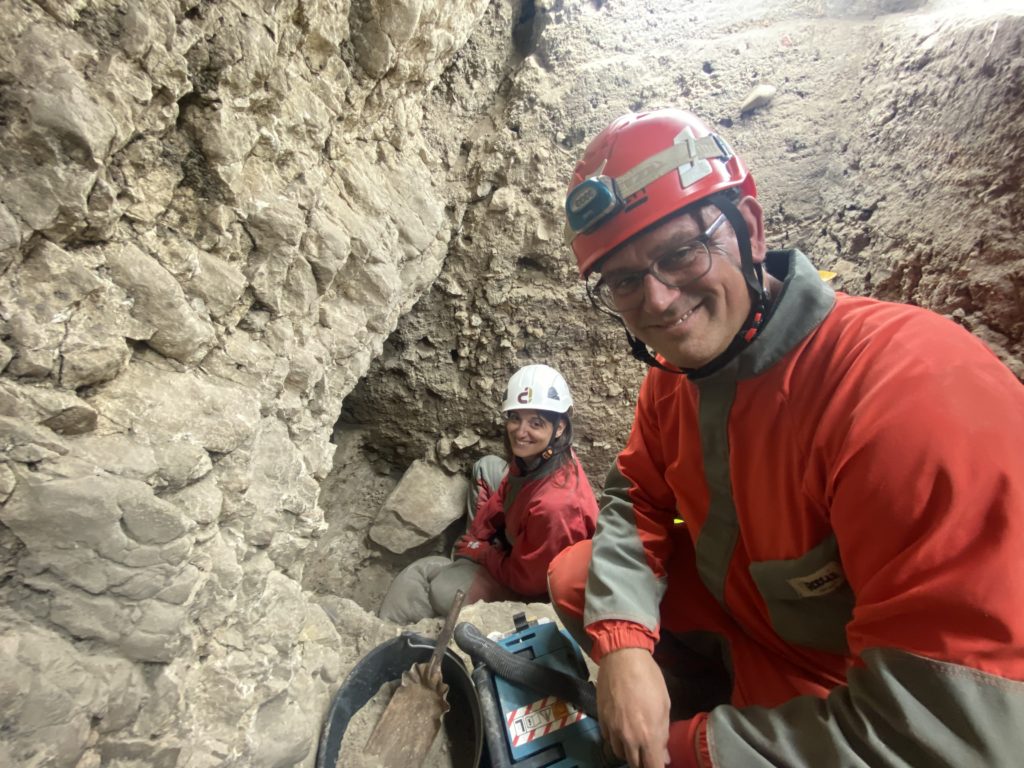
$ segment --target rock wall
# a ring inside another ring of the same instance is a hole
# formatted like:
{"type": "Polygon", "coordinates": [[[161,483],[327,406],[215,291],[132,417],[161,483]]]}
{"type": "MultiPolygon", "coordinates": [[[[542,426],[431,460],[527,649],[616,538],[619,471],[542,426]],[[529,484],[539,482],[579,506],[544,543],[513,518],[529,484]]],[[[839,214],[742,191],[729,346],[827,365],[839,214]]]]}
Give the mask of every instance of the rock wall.
{"type": "Polygon", "coordinates": [[[2,463],[0,467],[0,692],[4,766],[310,765],[327,697],[360,651],[300,587],[305,552],[326,527],[317,494],[332,462],[331,432],[345,398],[405,312],[438,276],[466,191],[463,180],[449,177],[423,123],[435,85],[487,9],[486,0],[219,2],[156,0],[137,2],[16,0],[0,7],[0,291],[2,463]]]}
{"type": "Polygon", "coordinates": [[[578,402],[577,446],[596,485],[624,437],[642,368],[627,358],[620,329],[591,313],[561,237],[561,205],[568,173],[587,139],[625,109],[685,105],[717,124],[756,173],[773,243],[800,246],[846,290],[924,304],[963,322],[1024,377],[1021,157],[1024,153],[1024,19],[1012,3],[780,0],[762,3],[659,0],[234,0],[10,0],[0,10],[0,470],[0,764],[23,766],[311,766],[327,701],[355,660],[395,630],[369,614],[396,567],[445,545],[444,537],[396,556],[368,538],[376,516],[404,470],[420,459],[456,474],[499,444],[495,409],[508,374],[526,362],[546,361],[564,372],[578,402]],[[774,86],[774,96],[746,113],[739,106],[757,85],[774,86]]]}

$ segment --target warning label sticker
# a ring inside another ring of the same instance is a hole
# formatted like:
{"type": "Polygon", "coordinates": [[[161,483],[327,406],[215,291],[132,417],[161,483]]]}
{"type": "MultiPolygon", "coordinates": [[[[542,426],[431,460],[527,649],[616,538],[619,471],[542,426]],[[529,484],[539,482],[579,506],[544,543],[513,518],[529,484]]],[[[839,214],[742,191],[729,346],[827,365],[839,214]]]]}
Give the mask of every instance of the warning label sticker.
{"type": "Polygon", "coordinates": [[[526,706],[510,710],[505,713],[507,727],[512,747],[518,747],[583,719],[587,716],[572,704],[555,697],[545,697],[526,706]]]}

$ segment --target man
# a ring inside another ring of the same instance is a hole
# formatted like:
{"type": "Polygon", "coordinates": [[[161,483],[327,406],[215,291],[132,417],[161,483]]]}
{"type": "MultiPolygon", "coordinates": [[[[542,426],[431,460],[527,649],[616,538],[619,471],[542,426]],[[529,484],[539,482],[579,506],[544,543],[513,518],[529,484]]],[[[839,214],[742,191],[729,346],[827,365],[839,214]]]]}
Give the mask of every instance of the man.
{"type": "Polygon", "coordinates": [[[664,110],[619,118],[591,142],[576,168],[566,204],[572,248],[595,305],[623,322],[633,354],[652,366],[640,389],[632,432],[606,481],[596,537],[564,551],[549,569],[549,587],[560,616],[599,664],[598,697],[602,732],[614,751],[634,768],[694,766],[1018,766],[1024,764],[1024,402],[1023,387],[979,340],[928,310],[835,293],[799,251],[768,251],[754,180],[728,145],[688,112],[664,110]]]}

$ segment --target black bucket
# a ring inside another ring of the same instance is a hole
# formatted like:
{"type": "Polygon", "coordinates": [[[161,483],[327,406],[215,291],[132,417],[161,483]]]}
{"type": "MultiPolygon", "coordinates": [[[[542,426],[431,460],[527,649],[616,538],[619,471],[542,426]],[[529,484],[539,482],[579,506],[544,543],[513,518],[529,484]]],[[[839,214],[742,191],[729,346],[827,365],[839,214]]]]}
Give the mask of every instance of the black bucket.
{"type": "MultiPolygon", "coordinates": [[[[355,665],[332,700],[321,734],[315,766],[319,768],[335,768],[346,728],[354,715],[367,704],[385,683],[398,680],[413,664],[428,661],[434,648],[434,641],[414,633],[407,632],[374,648],[355,665]]],[[[481,764],[483,745],[483,726],[478,702],[473,682],[461,658],[449,648],[442,659],[441,669],[444,682],[450,687],[447,696],[451,709],[444,717],[443,725],[449,743],[452,762],[456,768],[478,768],[481,764]]]]}

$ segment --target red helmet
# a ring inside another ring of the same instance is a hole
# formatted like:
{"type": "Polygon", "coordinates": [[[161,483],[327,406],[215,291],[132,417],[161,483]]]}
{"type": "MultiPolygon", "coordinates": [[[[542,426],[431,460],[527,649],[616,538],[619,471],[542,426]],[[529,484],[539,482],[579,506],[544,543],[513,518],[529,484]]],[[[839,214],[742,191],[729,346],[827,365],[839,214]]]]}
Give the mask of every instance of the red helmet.
{"type": "Polygon", "coordinates": [[[574,171],[566,199],[566,236],[576,256],[580,276],[585,277],[606,254],[630,238],[675,212],[715,193],[738,186],[742,196],[756,196],[755,184],[745,165],[722,138],[711,132],[699,118],[685,111],[670,108],[645,113],[627,114],[617,119],[591,141],[574,171]]]}

